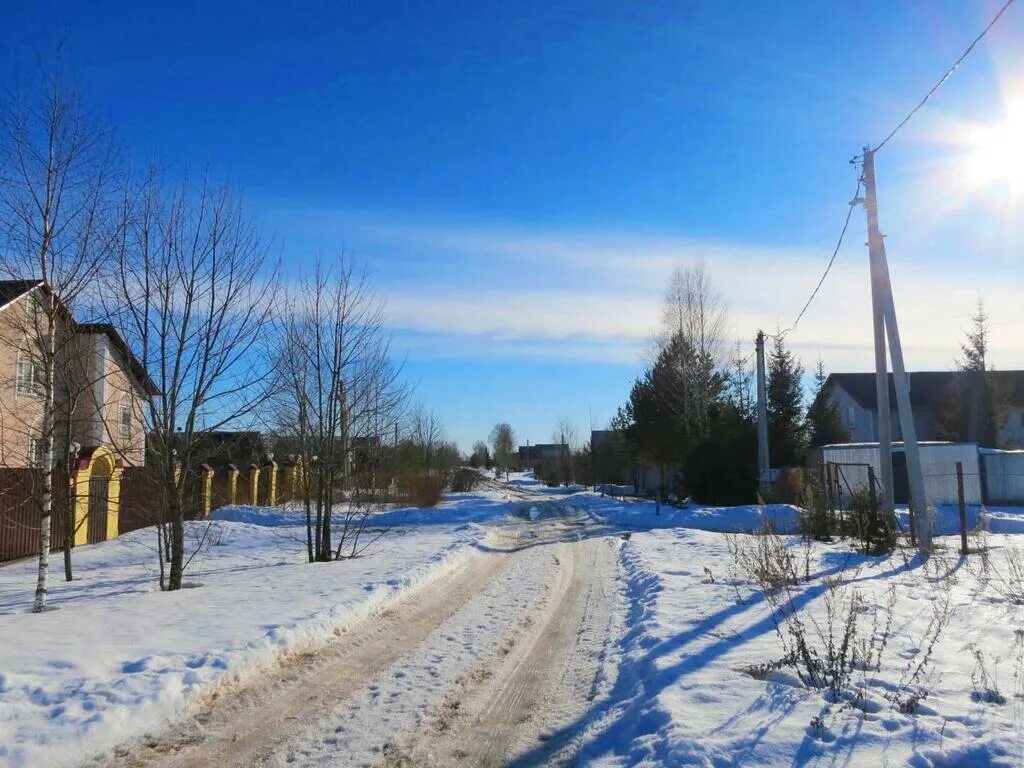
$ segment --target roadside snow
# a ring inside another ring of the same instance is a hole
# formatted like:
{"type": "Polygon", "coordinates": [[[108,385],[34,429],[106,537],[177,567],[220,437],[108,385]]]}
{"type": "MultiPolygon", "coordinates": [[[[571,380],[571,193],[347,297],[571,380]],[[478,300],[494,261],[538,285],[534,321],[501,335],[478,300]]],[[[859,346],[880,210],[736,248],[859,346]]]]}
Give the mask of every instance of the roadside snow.
{"type": "MultiPolygon", "coordinates": [[[[806,545],[796,536],[782,537],[810,578],[794,588],[794,600],[807,627],[827,627],[826,602],[830,582],[842,581],[837,594],[845,602],[856,589],[866,600],[860,638],[882,635],[872,616],[885,617],[889,591],[893,589],[892,625],[878,670],[855,673],[850,685],[863,696],[851,707],[803,684],[789,665],[759,676],[748,669],[777,661],[785,655],[768,600],[735,565],[723,530],[756,530],[761,521],[753,508],[716,509],[693,507],[653,514],[654,504],[616,501],[591,494],[577,494],[565,500],[601,520],[629,528],[630,536],[620,555],[629,610],[626,631],[618,647],[618,677],[608,698],[595,704],[588,713],[551,736],[555,741],[575,731],[583,746],[577,758],[581,764],[610,766],[659,765],[810,765],[1011,766],[1024,762],[1024,610],[986,579],[981,556],[958,556],[959,539],[939,539],[941,551],[925,563],[911,550],[876,559],[853,553],[848,542],[806,545]],[[928,654],[925,639],[929,622],[948,597],[949,621],[916,683],[912,671],[928,654]],[[1001,704],[987,700],[975,651],[1006,700],[1001,704]],[[916,691],[926,694],[913,711],[901,711],[896,700],[916,691]]],[[[1012,581],[1010,561],[1024,559],[1024,542],[1006,534],[987,536],[992,575],[1012,581]]],[[[1008,509],[993,519],[1020,519],[1008,509]]],[[[530,765],[530,754],[512,764],[530,765]]],[[[767,508],[777,518],[788,510],[767,508]]]]}
{"type": "MultiPolygon", "coordinates": [[[[460,494],[433,510],[391,510],[374,518],[374,527],[390,527],[389,535],[363,557],[352,561],[312,565],[305,562],[302,516],[273,510],[240,509],[220,511],[207,538],[207,545],[185,574],[189,589],[164,594],[156,588],[155,534],[150,528],[98,545],[75,548],[75,582],[52,581],[49,612],[29,615],[35,564],[27,560],[0,567],[0,648],[4,649],[0,678],[0,766],[64,766],[180,716],[192,695],[229,677],[242,677],[276,661],[280,652],[325,639],[337,629],[375,611],[469,556],[485,531],[475,523],[504,514],[509,507],[483,495],[460,494]]],[[[207,524],[189,524],[189,537],[196,542],[207,524]]]]}

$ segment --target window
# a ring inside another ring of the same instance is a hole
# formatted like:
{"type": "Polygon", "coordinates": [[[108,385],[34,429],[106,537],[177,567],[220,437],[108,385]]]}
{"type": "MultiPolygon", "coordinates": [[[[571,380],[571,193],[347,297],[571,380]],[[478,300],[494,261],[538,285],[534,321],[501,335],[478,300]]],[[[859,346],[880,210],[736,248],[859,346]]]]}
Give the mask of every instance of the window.
{"type": "Polygon", "coordinates": [[[46,443],[42,438],[30,437],[28,451],[28,463],[33,467],[42,467],[46,459],[46,443]]]}
{"type": "Polygon", "coordinates": [[[30,355],[19,351],[17,361],[16,393],[20,395],[27,395],[41,397],[43,393],[43,368],[35,362],[30,355]]]}
{"type": "Polygon", "coordinates": [[[30,294],[26,302],[26,317],[25,315],[26,327],[29,332],[34,332],[40,329],[43,321],[42,315],[42,308],[38,299],[34,294],[30,294]]]}
{"type": "Polygon", "coordinates": [[[851,429],[856,427],[856,415],[855,410],[853,406],[849,406],[847,410],[847,421],[848,425],[851,429]]]}
{"type": "Polygon", "coordinates": [[[126,400],[122,400],[119,410],[118,419],[118,436],[123,441],[127,441],[131,439],[133,414],[130,401],[126,400]]]}

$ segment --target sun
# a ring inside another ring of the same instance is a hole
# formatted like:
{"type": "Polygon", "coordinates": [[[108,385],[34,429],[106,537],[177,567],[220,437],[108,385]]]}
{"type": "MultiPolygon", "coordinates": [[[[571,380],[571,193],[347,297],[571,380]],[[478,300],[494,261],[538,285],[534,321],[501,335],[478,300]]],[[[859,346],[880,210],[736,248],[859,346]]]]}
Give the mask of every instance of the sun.
{"type": "Polygon", "coordinates": [[[1008,187],[1011,193],[1024,191],[1024,103],[1020,103],[1007,110],[1006,116],[999,122],[989,126],[977,127],[973,130],[966,158],[966,172],[969,183],[974,187],[1008,187]]]}

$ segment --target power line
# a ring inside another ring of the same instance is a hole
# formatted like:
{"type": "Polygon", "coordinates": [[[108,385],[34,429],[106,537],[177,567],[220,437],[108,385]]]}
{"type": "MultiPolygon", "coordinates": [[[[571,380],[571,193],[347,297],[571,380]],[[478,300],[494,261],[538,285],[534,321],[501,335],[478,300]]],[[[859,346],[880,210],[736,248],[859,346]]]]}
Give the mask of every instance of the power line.
{"type": "Polygon", "coordinates": [[[877,146],[874,151],[877,153],[912,118],[917,111],[921,109],[933,94],[945,83],[981,40],[998,21],[1014,0],[1007,0],[984,29],[970,44],[964,52],[945,73],[942,77],[926,94],[920,101],[903,119],[877,146]]]}
{"type": "Polygon", "coordinates": [[[860,196],[861,182],[859,178],[857,186],[833,252],[821,277],[794,321],[790,326],[776,334],[764,334],[770,338],[784,338],[787,334],[796,329],[802,318],[816,297],[832,268],[842,245],[851,220],[854,207],[860,196]]]}

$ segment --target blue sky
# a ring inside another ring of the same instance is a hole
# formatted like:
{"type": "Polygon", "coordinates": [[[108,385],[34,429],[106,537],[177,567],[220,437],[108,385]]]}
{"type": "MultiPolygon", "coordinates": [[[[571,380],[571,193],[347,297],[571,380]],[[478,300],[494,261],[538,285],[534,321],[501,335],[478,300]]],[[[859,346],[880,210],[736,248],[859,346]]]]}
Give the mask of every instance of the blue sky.
{"type": "MultiPolygon", "coordinates": [[[[179,172],[209,170],[243,189],[248,206],[279,245],[287,272],[298,273],[320,252],[346,251],[365,265],[388,308],[395,349],[424,402],[442,414],[451,436],[467,447],[499,420],[510,420],[522,440],[547,441],[562,416],[584,429],[605,425],[640,370],[658,321],[660,298],[671,267],[703,258],[730,310],[730,332],[748,344],[757,328],[788,324],[812,288],[831,250],[857,181],[848,160],[866,142],[878,142],[959,54],[1001,3],[988,0],[907,3],[531,2],[507,3],[201,2],[149,3],[96,0],[50,4],[15,1],[0,7],[0,83],[16,83],[64,42],[67,61],[90,102],[116,128],[135,159],[157,159],[179,172]]],[[[1024,212],[1017,186],[966,183],[964,137],[1024,100],[1024,8],[1012,7],[983,44],[910,125],[878,156],[879,195],[909,367],[948,369],[978,291],[990,305],[994,362],[1000,368],[1023,367],[1021,303],[1024,212]]],[[[791,340],[809,367],[820,354],[832,370],[867,370],[871,362],[864,218],[857,210],[847,243],[821,295],[791,340]]]]}

